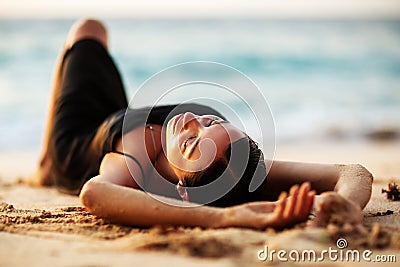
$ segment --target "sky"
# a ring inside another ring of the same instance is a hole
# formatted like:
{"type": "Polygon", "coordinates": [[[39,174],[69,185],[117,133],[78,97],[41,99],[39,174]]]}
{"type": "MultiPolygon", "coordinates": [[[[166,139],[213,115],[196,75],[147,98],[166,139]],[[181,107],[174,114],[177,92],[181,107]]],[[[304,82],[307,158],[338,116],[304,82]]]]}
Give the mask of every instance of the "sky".
{"type": "Polygon", "coordinates": [[[163,17],[171,18],[198,17],[251,17],[274,18],[371,18],[381,18],[400,19],[400,0],[140,0],[55,0],[0,0],[0,18],[75,18],[85,16],[93,16],[103,18],[109,17],[136,18],[163,17]]]}

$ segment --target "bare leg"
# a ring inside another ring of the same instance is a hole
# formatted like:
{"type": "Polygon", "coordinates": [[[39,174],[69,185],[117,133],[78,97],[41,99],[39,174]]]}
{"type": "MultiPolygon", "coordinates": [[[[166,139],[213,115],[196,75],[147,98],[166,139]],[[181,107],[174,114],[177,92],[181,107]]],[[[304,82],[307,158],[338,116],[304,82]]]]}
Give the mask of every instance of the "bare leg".
{"type": "Polygon", "coordinates": [[[76,22],[71,28],[69,32],[64,46],[57,60],[53,78],[53,82],[49,107],[43,140],[42,151],[40,158],[39,165],[35,173],[28,179],[28,183],[35,185],[42,185],[49,186],[55,183],[50,175],[50,170],[52,162],[48,152],[49,150],[49,143],[51,139],[51,135],[54,125],[55,105],[60,93],[60,86],[62,78],[62,68],[63,58],[67,50],[72,47],[74,43],[82,39],[88,38],[95,39],[103,44],[107,49],[108,43],[107,32],[105,26],[99,21],[91,19],[83,19],[76,22]]]}

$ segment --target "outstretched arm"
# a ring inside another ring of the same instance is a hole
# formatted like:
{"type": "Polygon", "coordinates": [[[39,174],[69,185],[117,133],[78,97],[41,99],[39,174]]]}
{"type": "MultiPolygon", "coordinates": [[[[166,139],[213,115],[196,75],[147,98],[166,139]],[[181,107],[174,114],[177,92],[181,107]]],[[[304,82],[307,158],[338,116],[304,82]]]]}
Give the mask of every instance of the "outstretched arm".
{"type": "MultiPolygon", "coordinates": [[[[286,191],[295,184],[300,184],[306,182],[310,182],[312,189],[316,190],[317,194],[329,191],[334,191],[346,199],[351,201],[356,204],[361,208],[365,207],[371,197],[373,176],[367,169],[360,165],[345,165],[323,164],[300,163],[296,162],[274,161],[268,175],[268,193],[272,198],[276,198],[281,191],[286,191]]],[[[314,205],[318,205],[321,200],[321,196],[316,196],[314,205]]]]}
{"type": "Polygon", "coordinates": [[[124,160],[125,158],[115,154],[108,154],[103,158],[100,170],[100,174],[86,182],[81,191],[80,196],[81,201],[86,208],[92,213],[111,222],[128,225],[145,226],[152,226],[158,224],[180,225],[210,227],[218,227],[215,223],[221,220],[222,213],[221,209],[204,207],[198,208],[188,208],[191,206],[196,206],[175,199],[156,196],[164,202],[151,197],[151,195],[141,191],[139,186],[133,178],[131,174],[136,174],[138,179],[142,179],[140,170],[134,168],[138,166],[133,162],[124,160]],[[129,169],[127,164],[132,164],[129,169]]]}
{"type": "Polygon", "coordinates": [[[93,214],[106,219],[111,222],[120,224],[141,226],[166,225],[174,225],[197,226],[208,228],[214,228],[219,226],[218,224],[222,219],[223,214],[222,209],[209,207],[196,207],[191,203],[186,203],[173,199],[157,196],[161,201],[154,198],[142,191],[102,181],[100,176],[98,176],[88,181],[84,186],[80,194],[81,203],[93,214]]]}
{"type": "Polygon", "coordinates": [[[128,225],[143,226],[165,225],[198,226],[206,228],[213,228],[236,227],[259,229],[264,229],[268,227],[281,228],[291,226],[296,223],[306,221],[313,203],[314,192],[310,192],[310,187],[308,183],[304,184],[300,187],[296,186],[291,189],[289,197],[285,192],[281,195],[278,202],[254,202],[226,208],[220,208],[204,206],[199,206],[192,203],[184,202],[173,199],[157,196],[158,200],[142,191],[114,184],[104,181],[104,178],[100,175],[88,181],[84,186],[80,194],[80,198],[85,207],[93,214],[112,222],[128,225]]]}

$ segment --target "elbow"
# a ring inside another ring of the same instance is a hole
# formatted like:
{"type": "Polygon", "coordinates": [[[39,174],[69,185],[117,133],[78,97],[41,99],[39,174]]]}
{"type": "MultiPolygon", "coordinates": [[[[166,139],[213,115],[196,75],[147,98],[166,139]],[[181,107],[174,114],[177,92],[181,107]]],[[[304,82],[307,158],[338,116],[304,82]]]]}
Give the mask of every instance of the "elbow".
{"type": "Polygon", "coordinates": [[[94,210],[95,210],[96,196],[98,194],[96,194],[98,190],[96,188],[96,182],[91,180],[89,180],[83,186],[79,196],[81,202],[88,211],[93,214],[94,210]]]}
{"type": "Polygon", "coordinates": [[[115,221],[115,212],[113,208],[114,207],[113,203],[115,203],[112,198],[108,197],[107,201],[104,201],[104,197],[105,195],[109,196],[112,195],[108,187],[110,185],[106,182],[100,181],[93,178],[86,182],[82,188],[79,197],[81,202],[84,206],[87,211],[96,216],[100,218],[106,219],[112,222],[115,221]]]}
{"type": "Polygon", "coordinates": [[[353,165],[357,176],[361,181],[363,185],[363,187],[367,189],[371,192],[372,192],[373,177],[372,173],[368,171],[365,167],[359,164],[354,164],[356,165],[353,165]]]}
{"type": "Polygon", "coordinates": [[[351,165],[354,170],[355,177],[357,178],[359,185],[360,193],[361,191],[364,195],[360,200],[360,205],[362,209],[366,206],[369,201],[371,197],[372,193],[373,176],[371,172],[370,172],[363,166],[359,164],[353,164],[355,165],[351,165]]]}
{"type": "Polygon", "coordinates": [[[359,164],[353,164],[349,165],[336,165],[339,170],[340,176],[339,180],[336,185],[335,191],[341,192],[351,200],[359,204],[362,209],[366,206],[369,201],[371,197],[372,192],[373,176],[365,167],[359,164]]]}

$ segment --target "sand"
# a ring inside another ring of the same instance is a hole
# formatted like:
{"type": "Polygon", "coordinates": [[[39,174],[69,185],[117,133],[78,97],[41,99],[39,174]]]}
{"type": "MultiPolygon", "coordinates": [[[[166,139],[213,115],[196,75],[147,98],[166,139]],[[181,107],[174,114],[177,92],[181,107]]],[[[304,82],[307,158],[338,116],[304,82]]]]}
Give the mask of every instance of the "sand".
{"type": "MultiPolygon", "coordinates": [[[[278,144],[276,158],[284,160],[300,160],[312,162],[339,163],[360,163],[367,167],[375,176],[371,201],[364,210],[364,223],[368,231],[362,234],[355,233],[345,227],[339,228],[331,225],[327,228],[310,228],[304,224],[291,229],[278,232],[271,229],[260,231],[232,228],[216,230],[208,230],[197,228],[171,227],[156,227],[145,229],[111,224],[88,213],[81,205],[77,197],[61,194],[53,188],[42,188],[30,187],[20,181],[34,165],[34,154],[25,153],[26,166],[16,168],[15,160],[19,152],[6,155],[0,153],[0,204],[0,266],[197,266],[220,266],[301,265],[305,263],[282,262],[277,259],[262,261],[258,260],[258,253],[267,246],[269,250],[313,249],[318,252],[329,248],[338,249],[336,242],[338,238],[345,238],[348,244],[348,249],[371,250],[374,255],[396,255],[398,264],[400,260],[400,202],[389,201],[381,191],[389,182],[396,181],[400,184],[400,158],[397,153],[400,149],[400,142],[380,142],[352,143],[336,142],[338,143],[278,144]]],[[[311,262],[312,266],[349,266],[376,266],[378,262],[362,262],[331,261],[327,258],[322,262],[311,262]]],[[[397,266],[395,262],[381,266],[397,266]]]]}

